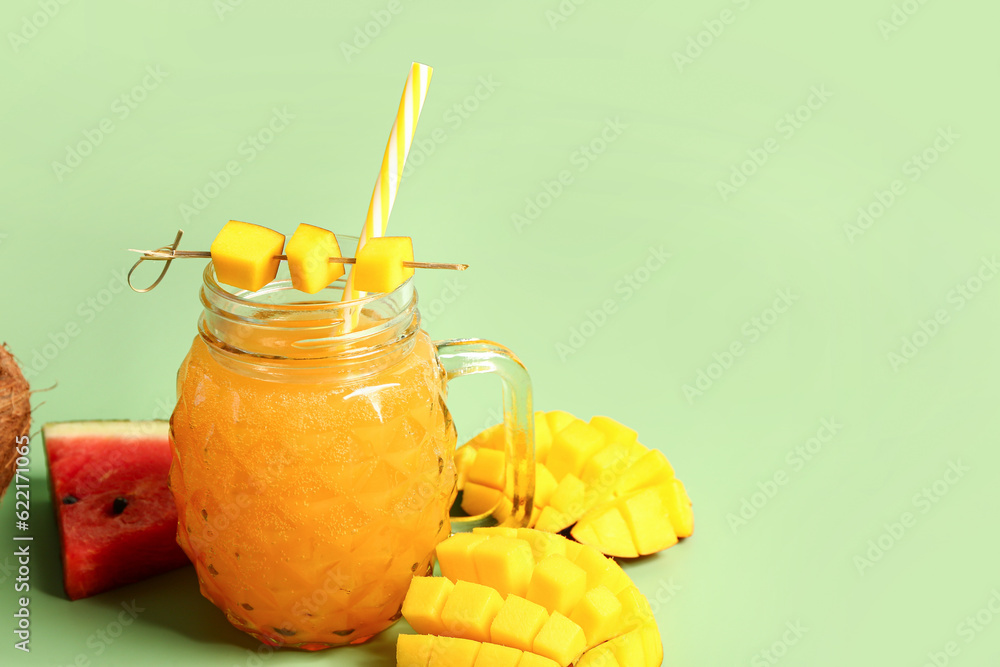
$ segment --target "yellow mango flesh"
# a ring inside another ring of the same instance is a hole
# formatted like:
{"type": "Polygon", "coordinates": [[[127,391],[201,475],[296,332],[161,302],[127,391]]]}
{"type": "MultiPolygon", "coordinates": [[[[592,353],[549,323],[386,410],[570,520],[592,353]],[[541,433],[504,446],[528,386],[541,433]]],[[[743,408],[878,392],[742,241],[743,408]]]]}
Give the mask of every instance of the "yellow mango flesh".
{"type": "Polygon", "coordinates": [[[603,586],[599,586],[589,590],[584,597],[573,610],[569,618],[582,628],[587,639],[588,648],[595,646],[616,635],[616,627],[620,619],[622,608],[621,604],[612,592],[603,586]]]}
{"type": "Polygon", "coordinates": [[[515,595],[508,595],[492,623],[490,632],[492,643],[507,646],[525,651],[531,651],[534,639],[543,626],[549,619],[549,614],[544,607],[528,600],[515,595]]]}
{"type": "Polygon", "coordinates": [[[608,442],[615,442],[627,446],[637,442],[638,435],[636,431],[625,426],[615,420],[605,416],[593,416],[588,424],[604,433],[608,442]]]}
{"type": "Polygon", "coordinates": [[[536,564],[526,593],[526,598],[541,605],[547,609],[557,611],[567,616],[587,591],[587,577],[586,572],[563,555],[553,554],[536,564]]]}
{"type": "Polygon", "coordinates": [[[497,536],[478,543],[471,552],[477,575],[475,580],[494,589],[504,598],[511,594],[524,596],[531,578],[535,564],[531,546],[519,539],[497,536]]]}
{"type": "MultiPolygon", "coordinates": [[[[649,554],[670,547],[693,532],[693,517],[690,500],[667,458],[658,450],[651,450],[640,444],[634,431],[607,417],[595,416],[589,424],[562,410],[535,414],[536,425],[544,423],[553,441],[545,462],[536,462],[536,492],[528,526],[546,532],[557,533],[571,527],[574,538],[612,556],[631,557],[649,554]],[[659,508],[653,495],[659,495],[659,508]]],[[[506,520],[512,509],[511,493],[504,487],[502,470],[503,424],[498,424],[483,431],[457,451],[459,477],[464,480],[462,508],[476,516],[490,511],[499,522],[506,520]],[[477,464],[480,454],[492,451],[477,464]]]]}
{"type": "Polygon", "coordinates": [[[520,661],[522,653],[520,650],[494,644],[488,644],[484,643],[480,648],[474,667],[516,667],[520,661]]]}
{"type": "Polygon", "coordinates": [[[414,262],[412,240],[408,237],[376,237],[368,239],[356,254],[356,262],[353,269],[355,289],[365,292],[387,293],[393,291],[413,275],[414,269],[403,266],[403,262],[414,262]]]}
{"type": "Polygon", "coordinates": [[[499,490],[504,488],[506,455],[503,451],[483,449],[478,454],[472,465],[468,470],[467,477],[468,481],[479,484],[499,490]]]}
{"type": "Polygon", "coordinates": [[[455,583],[459,580],[472,581],[477,581],[477,574],[471,553],[477,544],[488,539],[486,535],[474,533],[459,533],[437,544],[436,553],[442,575],[455,583]]]}
{"type": "Polygon", "coordinates": [[[253,291],[259,290],[275,278],[280,261],[275,257],[281,255],[285,238],[282,234],[261,226],[239,221],[231,220],[224,226],[211,245],[210,251],[215,272],[218,281],[237,288],[253,291]]]}
{"type": "Polygon", "coordinates": [[[560,612],[553,612],[534,639],[532,651],[536,654],[544,656],[556,662],[562,667],[569,665],[580,656],[586,648],[586,638],[583,629],[560,612]]]}
{"type": "Polygon", "coordinates": [[[474,667],[477,658],[481,648],[481,644],[472,640],[449,637],[439,636],[433,638],[433,643],[427,667],[474,667]]]}
{"type": "Polygon", "coordinates": [[[402,634],[397,637],[396,654],[396,667],[427,667],[433,647],[434,637],[422,635],[406,635],[402,634]]]}
{"type": "Polygon", "coordinates": [[[563,667],[558,663],[550,659],[534,653],[523,652],[520,659],[516,667],[563,667]]]}
{"type": "Polygon", "coordinates": [[[547,466],[557,480],[561,480],[567,474],[580,475],[584,466],[589,459],[607,444],[606,438],[602,432],[580,420],[575,420],[554,435],[552,444],[547,460],[547,466]]]}
{"type": "Polygon", "coordinates": [[[490,627],[503,602],[502,598],[497,591],[489,587],[466,581],[458,580],[441,610],[442,627],[447,630],[447,635],[483,642],[490,641],[490,627]]]}
{"type": "Polygon", "coordinates": [[[308,294],[316,294],[346,273],[343,264],[329,262],[330,257],[343,257],[335,234],[327,230],[307,224],[300,224],[288,242],[285,252],[287,259],[293,287],[308,294]]]}
{"type": "Polygon", "coordinates": [[[454,584],[449,579],[442,577],[415,577],[411,582],[402,606],[401,613],[415,630],[421,634],[437,635],[444,634],[441,613],[444,605],[454,588],[454,584]]]}

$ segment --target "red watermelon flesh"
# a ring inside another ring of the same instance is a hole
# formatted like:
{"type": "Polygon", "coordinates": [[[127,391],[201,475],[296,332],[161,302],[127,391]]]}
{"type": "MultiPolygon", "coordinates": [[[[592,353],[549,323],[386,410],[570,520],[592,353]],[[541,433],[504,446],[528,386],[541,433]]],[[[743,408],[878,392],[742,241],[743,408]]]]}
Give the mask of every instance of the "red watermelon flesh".
{"type": "Polygon", "coordinates": [[[46,424],[42,430],[48,462],[50,484],[61,540],[65,587],[68,597],[73,600],[89,596],[183,566],[190,563],[176,541],[177,517],[176,506],[168,486],[171,457],[167,421],[90,421],[46,424]]]}

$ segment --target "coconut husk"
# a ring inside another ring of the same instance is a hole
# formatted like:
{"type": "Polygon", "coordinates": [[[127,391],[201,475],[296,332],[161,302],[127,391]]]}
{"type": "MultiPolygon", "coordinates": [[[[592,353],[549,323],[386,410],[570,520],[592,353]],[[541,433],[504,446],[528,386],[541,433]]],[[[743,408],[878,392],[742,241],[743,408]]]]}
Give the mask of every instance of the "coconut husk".
{"type": "Polygon", "coordinates": [[[0,347],[0,501],[15,474],[16,447],[20,438],[28,436],[31,422],[30,388],[14,358],[3,343],[0,347]]]}

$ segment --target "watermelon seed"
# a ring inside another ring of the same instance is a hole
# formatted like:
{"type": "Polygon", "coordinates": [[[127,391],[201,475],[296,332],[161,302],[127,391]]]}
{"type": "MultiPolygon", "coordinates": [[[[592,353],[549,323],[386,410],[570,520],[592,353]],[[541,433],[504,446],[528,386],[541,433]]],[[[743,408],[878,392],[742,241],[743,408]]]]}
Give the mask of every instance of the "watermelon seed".
{"type": "Polygon", "coordinates": [[[126,508],[128,504],[128,500],[123,497],[116,497],[113,502],[112,509],[112,514],[115,516],[122,514],[126,508]]]}
{"type": "Polygon", "coordinates": [[[250,604],[246,603],[242,603],[241,606],[245,609],[249,611],[251,611],[254,609],[250,604]]]}
{"type": "Polygon", "coordinates": [[[284,636],[292,636],[296,634],[296,631],[290,629],[280,628],[274,627],[273,629],[280,634],[284,636]]]}
{"type": "Polygon", "coordinates": [[[62,498],[62,503],[68,505],[75,504],[79,499],[72,495],[67,495],[62,498]]]}

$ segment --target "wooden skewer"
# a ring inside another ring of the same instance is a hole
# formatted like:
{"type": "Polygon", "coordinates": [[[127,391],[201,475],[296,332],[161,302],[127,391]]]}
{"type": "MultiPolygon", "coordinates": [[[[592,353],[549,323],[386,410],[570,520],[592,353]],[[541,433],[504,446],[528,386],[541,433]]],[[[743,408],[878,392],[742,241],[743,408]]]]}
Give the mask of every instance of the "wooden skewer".
{"type": "MultiPolygon", "coordinates": [[[[194,258],[211,259],[211,253],[206,251],[167,250],[147,250],[129,249],[129,251],[142,254],[144,259],[149,260],[171,261],[175,259],[194,258]]],[[[467,264],[442,263],[414,262],[403,262],[403,266],[407,268],[434,269],[441,269],[463,271],[469,268],[467,264]]],[[[328,261],[332,263],[347,264],[356,264],[356,258],[350,257],[330,257],[328,261]]],[[[274,258],[283,261],[287,261],[287,255],[278,255],[274,258]]]]}

